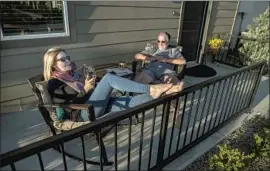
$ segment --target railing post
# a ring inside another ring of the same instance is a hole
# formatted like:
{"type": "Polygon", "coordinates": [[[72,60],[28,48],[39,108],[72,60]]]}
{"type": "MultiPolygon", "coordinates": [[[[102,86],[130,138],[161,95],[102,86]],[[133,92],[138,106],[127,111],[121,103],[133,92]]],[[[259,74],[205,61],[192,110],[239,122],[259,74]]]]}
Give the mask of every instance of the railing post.
{"type": "Polygon", "coordinates": [[[157,170],[161,170],[163,166],[163,159],[165,146],[166,140],[167,129],[169,117],[170,112],[170,108],[171,100],[169,100],[165,105],[163,112],[163,117],[161,123],[161,127],[159,141],[158,151],[157,158],[157,170]]]}
{"type": "Polygon", "coordinates": [[[263,71],[265,66],[265,62],[261,67],[259,72],[259,76],[257,78],[255,85],[252,90],[252,95],[248,104],[248,108],[250,108],[253,102],[259,86],[262,76],[263,71]]]}

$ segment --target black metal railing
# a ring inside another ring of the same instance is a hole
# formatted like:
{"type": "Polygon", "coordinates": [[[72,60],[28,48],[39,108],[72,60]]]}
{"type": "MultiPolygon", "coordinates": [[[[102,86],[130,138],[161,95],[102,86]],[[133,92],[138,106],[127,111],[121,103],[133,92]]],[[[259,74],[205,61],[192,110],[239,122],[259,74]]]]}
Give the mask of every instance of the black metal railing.
{"type": "MultiPolygon", "coordinates": [[[[70,149],[66,147],[70,141],[79,138],[81,149],[76,150],[84,159],[82,169],[105,170],[113,169],[118,170],[159,170],[216,131],[234,117],[243,112],[247,111],[250,107],[256,94],[265,62],[262,62],[240,69],[236,72],[214,78],[187,88],[181,92],[162,97],[130,109],[116,113],[113,115],[101,118],[89,124],[37,142],[14,150],[1,155],[0,164],[1,168],[10,166],[11,170],[16,170],[16,164],[31,156],[36,156],[36,160],[27,166],[32,169],[34,168],[34,163],[39,162],[38,169],[44,170],[46,166],[42,157],[48,149],[59,148],[62,152],[70,149]],[[93,132],[97,133],[97,139],[101,140],[100,134],[103,128],[114,125],[114,129],[108,136],[103,138],[109,159],[114,161],[114,166],[104,166],[101,155],[103,148],[97,149],[99,155],[94,152],[86,143],[86,135],[93,132]],[[93,168],[85,162],[88,155],[94,153],[101,163],[99,168],[93,168]],[[136,125],[132,124],[134,116],[138,115],[141,122],[136,125]],[[127,126],[120,126],[122,121],[127,121],[127,126]]],[[[61,157],[63,164],[63,169],[68,170],[69,168],[67,158],[63,152],[61,157]]]]}
{"type": "Polygon", "coordinates": [[[236,40],[236,44],[234,48],[230,47],[230,45],[229,41],[225,41],[225,42],[221,48],[221,49],[218,54],[214,55],[213,59],[213,63],[215,61],[223,64],[239,68],[243,67],[248,65],[249,60],[247,55],[240,52],[239,49],[240,48],[243,46],[242,41],[257,42],[261,44],[269,43],[269,39],[265,40],[262,40],[240,36],[231,35],[230,37],[238,39],[236,40]]]}

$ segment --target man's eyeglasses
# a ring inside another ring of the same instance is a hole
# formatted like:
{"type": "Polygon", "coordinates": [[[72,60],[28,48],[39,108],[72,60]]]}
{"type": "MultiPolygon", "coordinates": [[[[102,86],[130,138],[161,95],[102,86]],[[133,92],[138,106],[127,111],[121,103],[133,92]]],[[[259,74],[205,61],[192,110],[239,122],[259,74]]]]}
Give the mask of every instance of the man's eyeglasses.
{"type": "Polygon", "coordinates": [[[63,57],[55,61],[57,62],[58,61],[65,62],[67,60],[71,61],[70,60],[70,56],[65,56],[67,57],[63,57]]]}
{"type": "Polygon", "coordinates": [[[163,44],[167,41],[161,41],[157,40],[157,43],[161,43],[163,44]]]}

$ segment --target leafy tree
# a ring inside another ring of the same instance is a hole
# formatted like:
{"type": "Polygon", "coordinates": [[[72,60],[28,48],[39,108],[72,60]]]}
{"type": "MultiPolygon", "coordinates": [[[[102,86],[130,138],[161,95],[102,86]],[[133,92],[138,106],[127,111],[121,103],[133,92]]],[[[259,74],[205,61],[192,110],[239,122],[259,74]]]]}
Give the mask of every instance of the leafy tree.
{"type": "Polygon", "coordinates": [[[243,45],[239,48],[239,52],[243,54],[246,61],[248,65],[262,60],[266,60],[269,67],[269,6],[268,9],[263,13],[253,19],[253,25],[249,25],[248,27],[248,31],[246,32],[245,37],[247,37],[247,39],[241,39],[240,43],[243,45]]]}

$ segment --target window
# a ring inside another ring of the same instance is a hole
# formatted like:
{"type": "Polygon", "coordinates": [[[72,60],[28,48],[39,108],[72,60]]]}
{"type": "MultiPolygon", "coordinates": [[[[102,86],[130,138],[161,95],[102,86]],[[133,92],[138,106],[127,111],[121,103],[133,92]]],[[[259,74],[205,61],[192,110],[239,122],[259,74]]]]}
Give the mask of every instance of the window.
{"type": "Polygon", "coordinates": [[[67,11],[67,5],[65,1],[0,1],[0,17],[1,21],[0,26],[1,40],[8,40],[29,39],[50,37],[54,37],[69,36],[68,18],[67,11]]]}

